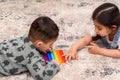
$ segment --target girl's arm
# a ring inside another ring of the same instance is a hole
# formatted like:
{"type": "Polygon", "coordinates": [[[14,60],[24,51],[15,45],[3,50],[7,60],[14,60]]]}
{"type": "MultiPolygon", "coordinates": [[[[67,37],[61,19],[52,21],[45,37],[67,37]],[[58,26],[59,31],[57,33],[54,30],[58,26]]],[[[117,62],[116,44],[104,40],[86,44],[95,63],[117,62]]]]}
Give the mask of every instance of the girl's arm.
{"type": "Polygon", "coordinates": [[[84,37],[80,39],[74,44],[72,46],[70,49],[70,50],[74,50],[74,49],[78,51],[79,50],[83,48],[84,48],[84,46],[88,45],[92,40],[92,36],[89,34],[84,37]]]}
{"type": "Polygon", "coordinates": [[[116,58],[120,58],[120,50],[118,49],[110,49],[100,48],[98,54],[104,55],[110,57],[116,58]]]}
{"type": "Polygon", "coordinates": [[[71,48],[67,51],[69,52],[65,54],[67,55],[65,55],[67,60],[70,61],[72,59],[77,59],[77,51],[83,48],[84,48],[84,46],[88,45],[92,40],[92,36],[88,34],[89,35],[84,36],[86,37],[81,38],[71,46],[71,48]]]}
{"type": "Polygon", "coordinates": [[[99,47],[98,45],[92,42],[91,41],[90,45],[86,46],[87,49],[88,47],[89,52],[94,54],[98,54],[108,56],[109,57],[120,58],[120,49],[108,49],[99,47]]]}

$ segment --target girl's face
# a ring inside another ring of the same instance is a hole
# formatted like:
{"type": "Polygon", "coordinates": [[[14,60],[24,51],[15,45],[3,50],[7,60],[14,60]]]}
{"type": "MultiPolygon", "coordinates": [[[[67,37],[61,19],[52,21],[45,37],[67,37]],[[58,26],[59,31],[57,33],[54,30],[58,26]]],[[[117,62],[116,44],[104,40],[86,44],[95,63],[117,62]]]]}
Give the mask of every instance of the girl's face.
{"type": "Polygon", "coordinates": [[[102,36],[107,36],[111,33],[111,29],[106,26],[102,25],[95,20],[93,20],[94,25],[95,27],[95,31],[99,36],[104,37],[102,36]]]}

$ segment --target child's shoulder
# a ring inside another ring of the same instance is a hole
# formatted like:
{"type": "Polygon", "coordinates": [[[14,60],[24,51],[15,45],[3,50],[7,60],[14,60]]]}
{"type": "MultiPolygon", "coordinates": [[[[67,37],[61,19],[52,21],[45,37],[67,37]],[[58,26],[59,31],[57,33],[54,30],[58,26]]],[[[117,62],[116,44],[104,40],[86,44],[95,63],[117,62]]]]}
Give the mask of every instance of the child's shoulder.
{"type": "Polygon", "coordinates": [[[17,36],[13,38],[7,39],[1,41],[0,44],[5,43],[3,44],[8,43],[16,43],[23,40],[28,36],[26,35],[20,35],[22,36],[17,36]]]}

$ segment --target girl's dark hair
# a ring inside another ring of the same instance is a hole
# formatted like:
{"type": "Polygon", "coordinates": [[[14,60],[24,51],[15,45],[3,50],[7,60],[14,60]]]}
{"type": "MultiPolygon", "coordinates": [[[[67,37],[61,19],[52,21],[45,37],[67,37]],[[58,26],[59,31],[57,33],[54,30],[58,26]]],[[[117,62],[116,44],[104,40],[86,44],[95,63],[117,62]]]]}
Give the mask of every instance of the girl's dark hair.
{"type": "Polygon", "coordinates": [[[55,22],[51,19],[49,17],[44,16],[40,17],[34,20],[32,24],[31,25],[28,36],[30,36],[28,37],[32,39],[32,41],[41,40],[46,43],[53,39],[56,39],[58,37],[59,33],[59,29],[55,22]]]}
{"type": "Polygon", "coordinates": [[[105,3],[99,6],[99,7],[95,9],[92,15],[92,19],[95,20],[101,24],[110,28],[111,28],[112,24],[113,25],[119,26],[120,24],[120,15],[118,7],[114,4],[110,3],[105,3]]]}

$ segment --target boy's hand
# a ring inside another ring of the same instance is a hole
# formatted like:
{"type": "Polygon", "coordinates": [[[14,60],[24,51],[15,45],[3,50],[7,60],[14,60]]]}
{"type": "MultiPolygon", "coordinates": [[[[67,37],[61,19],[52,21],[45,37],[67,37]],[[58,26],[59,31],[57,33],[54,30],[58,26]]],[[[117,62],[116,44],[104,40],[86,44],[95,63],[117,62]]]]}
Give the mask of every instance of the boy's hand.
{"type": "Polygon", "coordinates": [[[84,47],[88,48],[88,50],[90,53],[99,54],[100,48],[98,45],[92,42],[91,41],[90,45],[84,47]]]}
{"type": "Polygon", "coordinates": [[[70,50],[65,54],[66,60],[68,60],[68,62],[72,60],[78,59],[77,51],[75,49],[74,51],[70,50]]]}
{"type": "Polygon", "coordinates": [[[61,64],[56,60],[51,60],[54,62],[58,64],[59,65],[61,64]]]}

